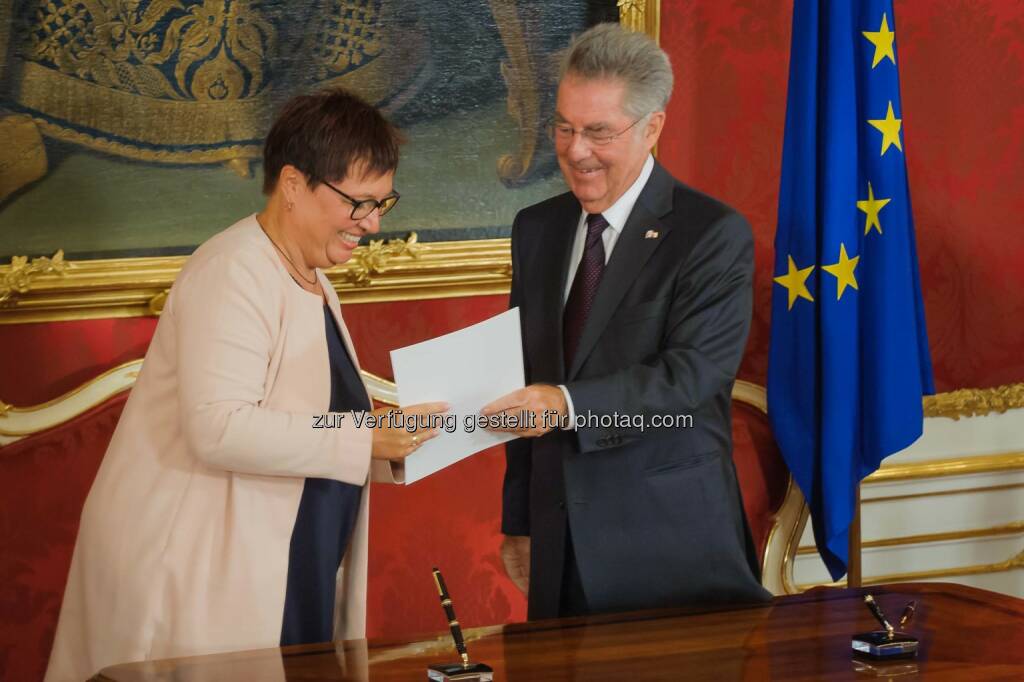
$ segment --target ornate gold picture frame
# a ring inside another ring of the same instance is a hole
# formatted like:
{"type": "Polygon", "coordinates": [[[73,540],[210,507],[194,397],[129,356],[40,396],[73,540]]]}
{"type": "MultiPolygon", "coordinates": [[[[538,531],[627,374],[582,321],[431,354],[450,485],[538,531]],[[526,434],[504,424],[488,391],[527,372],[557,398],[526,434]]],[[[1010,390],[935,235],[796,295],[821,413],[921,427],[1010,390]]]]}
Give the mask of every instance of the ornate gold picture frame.
{"type": "MultiPolygon", "coordinates": [[[[83,257],[70,248],[43,257],[14,256],[9,265],[0,265],[0,324],[158,314],[187,253],[105,257],[102,251],[83,257]]],[[[492,235],[485,229],[467,229],[463,239],[459,230],[395,230],[402,238],[384,238],[358,248],[352,261],[327,273],[344,301],[363,302],[507,293],[511,277],[507,227],[492,235]]],[[[519,127],[518,141],[497,159],[496,173],[511,193],[542,164],[545,143],[540,123],[541,108],[549,105],[555,85],[539,72],[552,73],[551,64],[538,65],[538,49],[528,31],[537,29],[526,4],[512,0],[486,0],[503,53],[501,66],[508,114],[519,127]]],[[[32,155],[40,134],[111,152],[104,139],[80,140],[75,130],[61,130],[41,118],[29,127],[24,114],[0,118],[15,133],[16,163],[5,165],[7,182],[22,182],[45,170],[45,160],[32,155]]],[[[627,27],[658,36],[659,0],[607,0],[609,7],[627,27]]],[[[251,144],[210,150],[208,162],[224,163],[222,172],[243,178],[253,171],[250,161],[258,156],[258,147],[251,144]]],[[[250,88],[260,74],[247,73],[245,82],[225,77],[226,68],[219,74],[208,74],[202,84],[211,92],[220,88],[250,88]]],[[[72,20],[78,2],[49,3],[48,8],[63,15],[42,22],[44,33],[72,20]]],[[[133,72],[101,76],[128,79],[142,87],[162,87],[141,61],[133,72]]],[[[248,45],[254,49],[267,37],[265,28],[249,26],[248,45]]],[[[520,207],[556,192],[540,183],[537,197],[513,201],[520,207]]],[[[181,21],[176,29],[180,39],[199,30],[195,22],[181,21]]],[[[132,149],[114,149],[113,153],[134,154],[142,161],[147,161],[144,143],[132,149]]],[[[37,92],[25,101],[41,108],[48,105],[37,92]]],[[[0,50],[8,52],[10,35],[0,33],[0,50]]],[[[552,187],[561,180],[548,158],[552,187]]],[[[362,58],[351,52],[346,56],[333,55],[334,62],[362,58]]],[[[0,11],[0,24],[11,25],[2,12],[12,12],[10,7],[0,11]]],[[[50,55],[57,62],[82,55],[50,55]]],[[[339,5],[383,5],[363,0],[339,5]]],[[[382,48],[362,42],[364,53],[382,48]]],[[[38,82],[40,68],[27,75],[38,82]]],[[[120,131],[135,134],[143,138],[145,131],[120,131]]],[[[230,223],[210,225],[217,231],[230,223]]],[[[110,30],[132,30],[127,24],[110,30]]],[[[509,225],[514,211],[511,207],[506,218],[509,225]]],[[[224,3],[207,2],[203,5],[213,7],[224,3]]],[[[255,112],[246,120],[259,118],[255,112]]]]}

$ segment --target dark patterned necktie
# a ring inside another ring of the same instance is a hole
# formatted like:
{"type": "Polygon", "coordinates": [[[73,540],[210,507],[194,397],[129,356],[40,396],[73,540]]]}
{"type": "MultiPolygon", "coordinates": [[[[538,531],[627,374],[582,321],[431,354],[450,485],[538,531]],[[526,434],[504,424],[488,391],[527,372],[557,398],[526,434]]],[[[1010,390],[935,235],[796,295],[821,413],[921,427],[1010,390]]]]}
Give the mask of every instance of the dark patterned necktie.
{"type": "Polygon", "coordinates": [[[577,270],[565,305],[563,323],[564,356],[566,371],[570,369],[576,351],[605,266],[605,253],[602,234],[609,224],[601,214],[587,214],[587,233],[583,255],[577,270]]]}

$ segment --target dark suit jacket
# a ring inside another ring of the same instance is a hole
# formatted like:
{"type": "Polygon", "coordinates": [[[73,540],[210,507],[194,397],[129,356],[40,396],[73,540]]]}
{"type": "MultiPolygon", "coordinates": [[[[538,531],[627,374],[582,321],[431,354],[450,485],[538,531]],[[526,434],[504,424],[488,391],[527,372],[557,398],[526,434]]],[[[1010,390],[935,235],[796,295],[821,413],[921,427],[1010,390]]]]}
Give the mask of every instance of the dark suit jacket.
{"type": "Polygon", "coordinates": [[[631,425],[592,426],[509,442],[503,494],[503,533],[531,536],[530,619],[558,616],[567,520],[588,605],[595,612],[681,605],[762,601],[769,596],[759,584],[759,569],[743,510],[732,459],[730,395],[749,329],[752,301],[753,242],[748,223],[732,209],[676,181],[657,163],[611,253],[571,367],[564,367],[562,337],[563,295],[581,205],[570,192],[524,209],[516,216],[512,233],[513,280],[510,306],[520,306],[527,383],[566,384],[578,415],[692,415],[692,428],[637,428],[631,425]]]}

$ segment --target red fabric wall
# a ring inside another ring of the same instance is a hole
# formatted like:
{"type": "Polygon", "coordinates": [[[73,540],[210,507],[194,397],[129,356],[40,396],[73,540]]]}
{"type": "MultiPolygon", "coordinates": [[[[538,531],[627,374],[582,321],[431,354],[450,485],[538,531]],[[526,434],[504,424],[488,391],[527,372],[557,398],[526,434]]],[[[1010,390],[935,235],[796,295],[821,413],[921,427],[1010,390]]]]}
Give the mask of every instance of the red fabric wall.
{"type": "MultiPolygon", "coordinates": [[[[897,0],[895,33],[903,96],[904,133],[929,334],[938,391],[1024,381],[1024,230],[1020,230],[1024,200],[1024,2],[1003,0],[939,2],[928,0],[897,0]]],[[[672,56],[677,82],[658,156],[677,177],[734,205],[748,217],[755,231],[757,272],[754,322],[741,377],[762,384],[766,378],[774,238],[785,111],[792,3],[758,0],[717,0],[713,2],[662,0],[662,45],[672,56]]]]}

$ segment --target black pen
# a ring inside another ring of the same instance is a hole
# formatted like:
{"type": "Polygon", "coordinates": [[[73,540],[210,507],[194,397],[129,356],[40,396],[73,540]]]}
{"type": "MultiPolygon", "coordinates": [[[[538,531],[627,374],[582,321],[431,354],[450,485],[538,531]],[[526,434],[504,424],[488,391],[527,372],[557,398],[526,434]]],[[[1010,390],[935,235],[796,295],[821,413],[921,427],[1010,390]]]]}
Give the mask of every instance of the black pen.
{"type": "Polygon", "coordinates": [[[874,617],[885,628],[889,640],[893,639],[894,633],[895,631],[892,625],[888,622],[876,601],[874,599],[872,595],[868,594],[864,596],[864,601],[874,617]]]}
{"type": "Polygon", "coordinates": [[[455,615],[452,602],[450,598],[443,578],[438,568],[434,567],[433,574],[438,590],[442,606],[449,623],[451,634],[458,652],[462,660],[462,664],[464,668],[468,668],[470,664],[467,651],[461,629],[455,615]]]}
{"type": "Polygon", "coordinates": [[[906,606],[902,614],[898,623],[898,629],[902,631],[904,627],[908,624],[914,615],[916,607],[916,600],[911,600],[906,606]]]}

